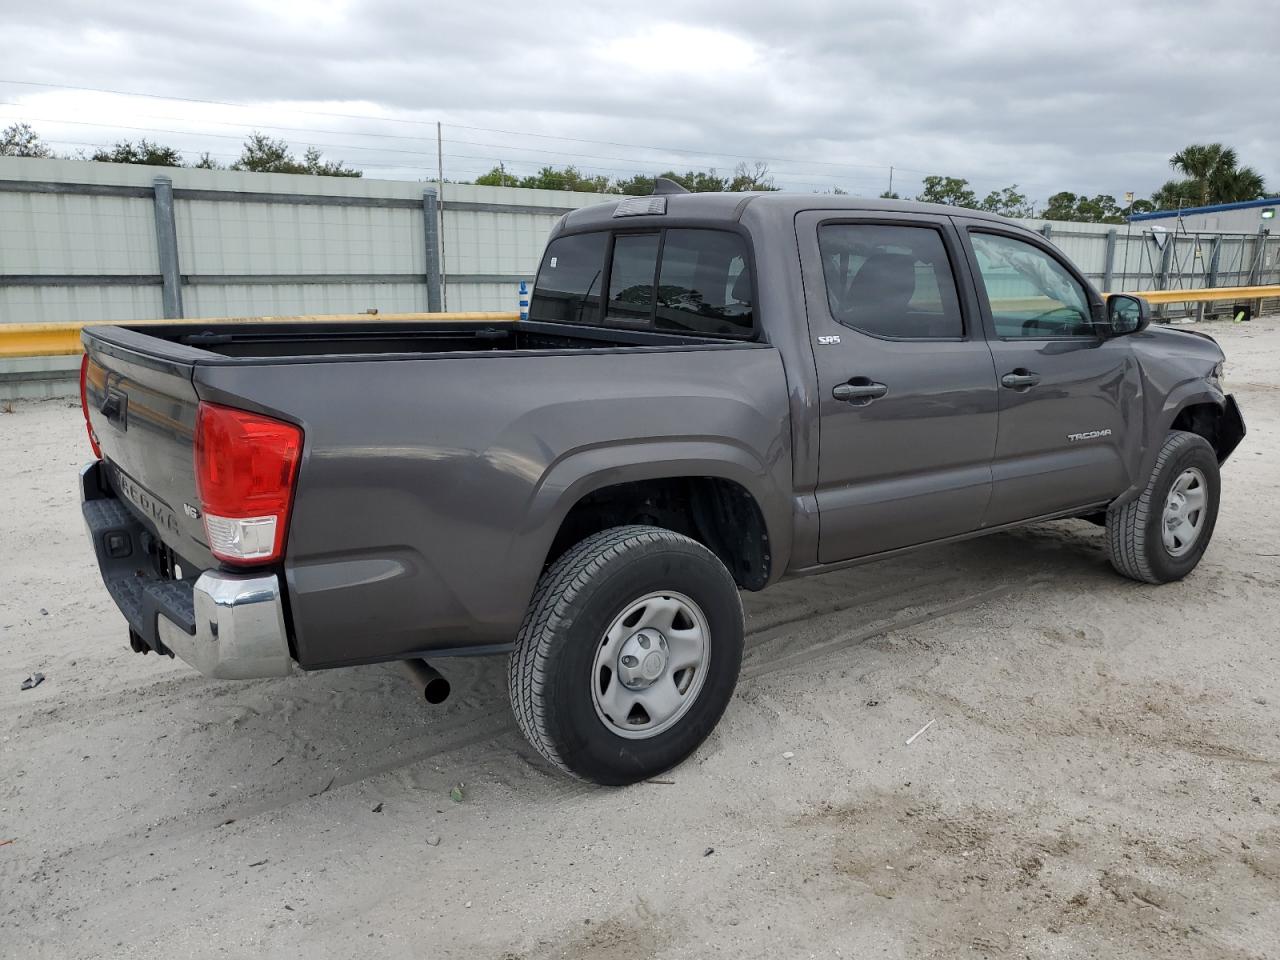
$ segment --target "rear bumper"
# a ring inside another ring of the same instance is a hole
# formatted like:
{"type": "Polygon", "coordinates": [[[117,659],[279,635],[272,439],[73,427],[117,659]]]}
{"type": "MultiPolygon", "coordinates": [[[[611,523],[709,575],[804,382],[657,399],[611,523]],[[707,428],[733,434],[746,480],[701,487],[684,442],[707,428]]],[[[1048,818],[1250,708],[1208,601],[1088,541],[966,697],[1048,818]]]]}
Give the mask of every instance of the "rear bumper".
{"type": "Polygon", "coordinates": [[[98,460],[80,471],[82,511],[104,583],[138,639],[156,652],[175,654],[207,677],[239,679],[288,676],[295,668],[290,654],[279,578],[273,573],[232,574],[208,570],[193,580],[168,580],[154,573],[147,547],[151,534],[113,493],[102,476],[102,464],[98,460]]]}

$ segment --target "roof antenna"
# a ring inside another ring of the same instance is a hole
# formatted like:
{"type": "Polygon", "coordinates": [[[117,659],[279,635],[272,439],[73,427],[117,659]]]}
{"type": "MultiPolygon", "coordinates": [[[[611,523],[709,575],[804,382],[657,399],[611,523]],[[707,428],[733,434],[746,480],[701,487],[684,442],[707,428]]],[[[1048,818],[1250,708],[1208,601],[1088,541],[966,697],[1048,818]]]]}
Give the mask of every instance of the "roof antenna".
{"type": "Polygon", "coordinates": [[[691,192],[678,182],[666,177],[655,177],[652,195],[685,194],[691,192]]]}

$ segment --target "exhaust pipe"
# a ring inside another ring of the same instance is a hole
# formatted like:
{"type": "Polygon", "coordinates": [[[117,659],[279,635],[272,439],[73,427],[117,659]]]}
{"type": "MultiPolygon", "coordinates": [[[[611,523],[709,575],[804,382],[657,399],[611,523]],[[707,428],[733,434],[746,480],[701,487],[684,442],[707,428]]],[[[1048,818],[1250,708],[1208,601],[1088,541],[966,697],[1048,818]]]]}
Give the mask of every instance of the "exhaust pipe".
{"type": "Polygon", "coordinates": [[[401,661],[405,669],[414,682],[422,687],[425,700],[429,703],[435,705],[441,704],[448,698],[451,689],[449,681],[422,658],[401,661]]]}

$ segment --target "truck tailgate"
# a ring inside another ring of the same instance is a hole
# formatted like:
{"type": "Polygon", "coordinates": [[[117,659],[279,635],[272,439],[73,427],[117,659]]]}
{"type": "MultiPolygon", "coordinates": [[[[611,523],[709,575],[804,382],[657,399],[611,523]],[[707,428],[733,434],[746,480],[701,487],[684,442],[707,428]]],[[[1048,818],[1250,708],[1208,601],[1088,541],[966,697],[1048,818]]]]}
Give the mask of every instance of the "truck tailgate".
{"type": "Polygon", "coordinates": [[[191,377],[199,351],[131,331],[108,328],[88,328],[82,337],[88,358],[85,386],[88,416],[105,461],[104,475],[116,494],[174,554],[183,567],[184,578],[217,564],[209,550],[199,512],[195,477],[194,438],[198,399],[191,377]]]}

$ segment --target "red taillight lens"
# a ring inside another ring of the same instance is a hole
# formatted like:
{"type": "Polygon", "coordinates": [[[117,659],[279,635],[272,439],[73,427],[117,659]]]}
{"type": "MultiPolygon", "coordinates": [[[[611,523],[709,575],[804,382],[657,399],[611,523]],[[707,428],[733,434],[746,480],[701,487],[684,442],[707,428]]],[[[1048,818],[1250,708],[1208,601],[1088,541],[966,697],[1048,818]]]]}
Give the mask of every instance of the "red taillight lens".
{"type": "Polygon", "coordinates": [[[295,425],[247,411],[201,402],[197,414],[195,446],[196,482],[211,553],[229,563],[267,563],[280,558],[303,441],[302,430],[295,425]]]}
{"type": "Polygon", "coordinates": [[[87,382],[90,366],[90,359],[87,353],[82,356],[79,381],[81,405],[89,440],[94,456],[98,459],[102,458],[101,450],[89,417],[87,393],[87,382]]]}

